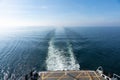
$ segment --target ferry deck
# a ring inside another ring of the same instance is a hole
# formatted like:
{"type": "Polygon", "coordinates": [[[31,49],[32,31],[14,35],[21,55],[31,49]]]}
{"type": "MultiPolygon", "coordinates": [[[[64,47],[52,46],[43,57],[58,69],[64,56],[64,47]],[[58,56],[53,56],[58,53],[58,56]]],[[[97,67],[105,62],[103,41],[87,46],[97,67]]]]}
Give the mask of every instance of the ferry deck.
{"type": "Polygon", "coordinates": [[[39,72],[39,76],[40,76],[39,80],[107,80],[105,78],[100,75],[100,74],[95,71],[90,71],[88,70],[84,71],[86,70],[82,70],[78,71],[51,71],[43,72],[39,72]]]}

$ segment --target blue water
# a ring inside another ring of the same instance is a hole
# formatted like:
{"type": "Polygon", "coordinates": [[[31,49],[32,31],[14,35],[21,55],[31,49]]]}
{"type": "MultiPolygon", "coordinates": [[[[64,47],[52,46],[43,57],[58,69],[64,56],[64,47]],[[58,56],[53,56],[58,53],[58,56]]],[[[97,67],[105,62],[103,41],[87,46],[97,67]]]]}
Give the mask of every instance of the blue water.
{"type": "Polygon", "coordinates": [[[21,78],[26,74],[30,72],[33,69],[40,71],[53,70],[76,70],[83,69],[96,70],[98,66],[102,66],[105,74],[110,74],[115,73],[120,75],[120,36],[120,27],[71,27],[59,28],[57,29],[49,27],[50,28],[30,27],[25,27],[23,28],[17,28],[6,30],[0,30],[0,77],[2,80],[6,73],[7,74],[9,78],[15,77],[16,80],[20,79],[21,78]]]}

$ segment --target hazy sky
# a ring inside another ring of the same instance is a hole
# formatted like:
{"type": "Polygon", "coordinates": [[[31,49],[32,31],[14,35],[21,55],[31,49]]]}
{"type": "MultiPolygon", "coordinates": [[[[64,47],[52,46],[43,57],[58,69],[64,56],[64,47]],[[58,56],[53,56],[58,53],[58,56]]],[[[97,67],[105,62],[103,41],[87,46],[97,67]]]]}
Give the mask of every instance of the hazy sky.
{"type": "Polygon", "coordinates": [[[81,26],[83,25],[88,26],[95,25],[99,26],[114,25],[119,26],[120,24],[120,0],[0,0],[0,26],[33,26],[31,25],[40,26],[77,26],[81,26]]]}

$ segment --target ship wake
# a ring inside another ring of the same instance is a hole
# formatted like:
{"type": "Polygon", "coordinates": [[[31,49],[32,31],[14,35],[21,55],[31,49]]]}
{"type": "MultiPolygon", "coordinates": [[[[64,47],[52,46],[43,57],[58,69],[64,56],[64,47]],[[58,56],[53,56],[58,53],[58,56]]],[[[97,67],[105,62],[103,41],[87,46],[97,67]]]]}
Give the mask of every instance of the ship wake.
{"type": "Polygon", "coordinates": [[[54,38],[52,38],[49,42],[48,52],[48,56],[46,60],[47,70],[55,71],[58,70],[79,70],[80,69],[80,65],[76,62],[72,48],[72,46],[68,41],[67,46],[67,51],[63,50],[65,49],[60,49],[60,48],[55,46],[54,43],[54,38]],[[66,53],[67,55],[68,56],[65,55],[66,53]]]}

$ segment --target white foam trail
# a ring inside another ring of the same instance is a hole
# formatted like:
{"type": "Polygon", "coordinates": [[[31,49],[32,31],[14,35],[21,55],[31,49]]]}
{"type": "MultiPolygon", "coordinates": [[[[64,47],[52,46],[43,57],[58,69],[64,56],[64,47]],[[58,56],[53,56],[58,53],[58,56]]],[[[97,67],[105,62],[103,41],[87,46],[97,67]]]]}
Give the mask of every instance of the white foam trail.
{"type": "Polygon", "coordinates": [[[78,63],[77,65],[75,58],[74,57],[73,51],[71,45],[68,45],[68,52],[66,52],[63,50],[55,47],[54,43],[54,39],[52,38],[49,43],[48,52],[48,56],[46,62],[47,66],[47,70],[53,70],[51,71],[62,70],[79,70],[80,67],[78,63]],[[67,56],[63,55],[65,53],[69,53],[70,56],[66,57],[67,56]]]}
{"type": "Polygon", "coordinates": [[[60,51],[59,50],[55,48],[53,41],[55,39],[51,39],[51,41],[49,43],[48,52],[48,56],[46,61],[47,65],[47,69],[50,70],[62,70],[63,68],[62,60],[64,59],[63,56],[62,57],[60,53],[62,52],[60,51]]]}
{"type": "Polygon", "coordinates": [[[73,51],[72,46],[69,42],[68,44],[68,52],[70,55],[69,60],[70,58],[70,63],[69,61],[70,65],[69,68],[70,66],[70,70],[79,70],[80,69],[80,65],[76,62],[75,57],[73,51]]]}

